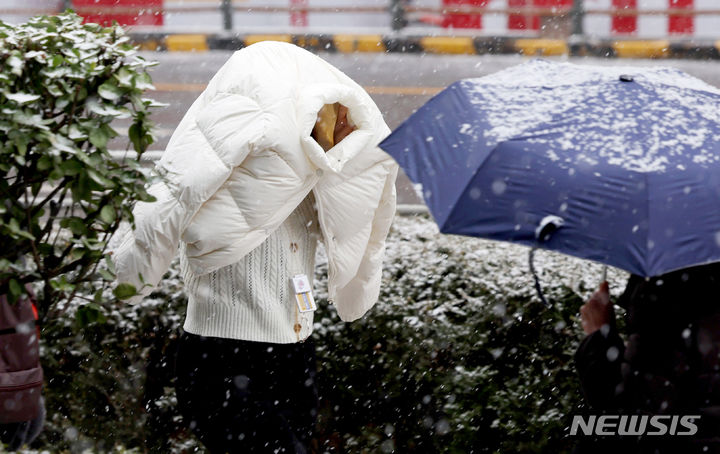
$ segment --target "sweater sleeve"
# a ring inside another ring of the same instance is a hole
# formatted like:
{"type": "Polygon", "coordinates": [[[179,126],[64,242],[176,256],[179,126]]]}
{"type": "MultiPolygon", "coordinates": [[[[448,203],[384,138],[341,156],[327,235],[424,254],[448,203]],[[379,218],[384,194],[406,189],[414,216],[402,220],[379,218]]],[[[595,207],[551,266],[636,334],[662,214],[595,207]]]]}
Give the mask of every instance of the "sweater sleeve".
{"type": "Polygon", "coordinates": [[[161,178],[147,190],[157,199],[152,203],[138,202],[133,210],[135,229],[127,232],[112,255],[118,283],[133,284],[139,293],[129,301],[136,302],[148,295],[159,282],[176,254],[182,234],[201,206],[210,199],[231,174],[233,168],[242,162],[262,135],[264,124],[260,107],[250,98],[238,94],[218,93],[205,107],[199,110],[193,119],[184,119],[173,136],[166,152],[156,166],[156,172],[161,178]]]}
{"type": "Polygon", "coordinates": [[[581,343],[575,355],[575,363],[580,379],[581,385],[586,402],[595,410],[610,410],[619,408],[620,404],[618,395],[619,387],[622,383],[621,370],[621,365],[624,355],[624,344],[615,327],[611,327],[609,331],[605,333],[599,330],[587,336],[581,343]]]}

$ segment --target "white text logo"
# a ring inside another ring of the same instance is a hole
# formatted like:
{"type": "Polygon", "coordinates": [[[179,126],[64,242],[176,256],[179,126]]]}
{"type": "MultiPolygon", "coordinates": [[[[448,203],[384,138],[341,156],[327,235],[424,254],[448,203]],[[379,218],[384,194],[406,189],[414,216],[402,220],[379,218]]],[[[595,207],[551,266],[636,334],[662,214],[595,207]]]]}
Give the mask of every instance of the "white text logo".
{"type": "Polygon", "coordinates": [[[696,422],[700,420],[700,415],[652,415],[591,415],[586,417],[574,415],[570,435],[576,436],[580,433],[588,436],[592,435],[605,436],[637,436],[641,435],[652,436],[672,435],[683,436],[693,436],[699,431],[696,422]]]}

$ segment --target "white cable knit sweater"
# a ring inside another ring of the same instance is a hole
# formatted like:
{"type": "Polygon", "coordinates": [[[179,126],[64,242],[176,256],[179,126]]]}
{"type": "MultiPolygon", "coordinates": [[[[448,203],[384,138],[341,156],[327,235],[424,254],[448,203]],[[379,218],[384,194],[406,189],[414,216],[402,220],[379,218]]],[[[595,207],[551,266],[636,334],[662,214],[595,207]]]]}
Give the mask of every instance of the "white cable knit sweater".
{"type": "Polygon", "coordinates": [[[188,265],[185,255],[181,254],[182,275],[189,301],[184,329],[188,332],[204,336],[239,339],[272,343],[292,343],[304,340],[312,333],[313,312],[300,313],[297,308],[291,278],[298,274],[306,274],[312,286],[315,262],[315,254],[319,232],[313,194],[311,194],[294,210],[284,223],[259,246],[236,263],[204,275],[195,275],[188,265]]]}

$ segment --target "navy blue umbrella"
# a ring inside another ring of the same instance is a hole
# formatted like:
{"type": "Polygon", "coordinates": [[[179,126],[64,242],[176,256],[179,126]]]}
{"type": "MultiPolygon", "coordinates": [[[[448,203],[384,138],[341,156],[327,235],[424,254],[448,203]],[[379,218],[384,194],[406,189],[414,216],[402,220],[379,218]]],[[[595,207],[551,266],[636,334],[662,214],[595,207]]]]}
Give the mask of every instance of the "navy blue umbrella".
{"type": "Polygon", "coordinates": [[[441,232],[508,241],[552,250],[610,265],[644,276],[653,276],[693,265],[720,261],[720,90],[673,68],[596,67],[536,60],[484,77],[456,82],[425,104],[379,146],[393,156],[420,190],[441,232]]]}

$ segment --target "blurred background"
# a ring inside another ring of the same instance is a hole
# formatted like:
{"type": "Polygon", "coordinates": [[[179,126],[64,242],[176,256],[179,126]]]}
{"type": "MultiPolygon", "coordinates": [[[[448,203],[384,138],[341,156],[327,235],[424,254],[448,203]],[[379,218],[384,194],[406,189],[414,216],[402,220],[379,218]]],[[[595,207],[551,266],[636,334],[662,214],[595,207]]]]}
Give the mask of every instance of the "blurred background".
{"type": "Polygon", "coordinates": [[[210,31],[224,30],[240,32],[280,30],[298,32],[305,30],[336,32],[342,30],[393,30],[400,33],[470,34],[559,38],[580,35],[602,38],[617,37],[697,39],[720,39],[720,3],[716,0],[365,0],[361,2],[349,0],[2,0],[0,8],[0,19],[10,22],[23,21],[35,14],[53,14],[70,7],[90,21],[109,24],[112,20],[135,29],[161,29],[169,32],[210,31]]]}
{"type": "MultiPolygon", "coordinates": [[[[364,86],[384,113],[388,125],[394,129],[424,102],[457,79],[483,76],[535,56],[575,60],[579,54],[590,64],[657,65],[656,57],[714,85],[720,85],[716,59],[720,58],[720,0],[365,0],[361,2],[349,0],[1,0],[0,20],[18,24],[37,14],[53,14],[71,8],[88,21],[108,25],[116,21],[146,50],[146,58],[161,62],[152,72],[157,98],[169,106],[154,113],[156,141],[145,156],[148,165],[161,154],[177,124],[208,81],[233,51],[255,40],[284,40],[311,48],[364,86]],[[441,42],[433,48],[421,41],[446,37],[467,42],[441,42]],[[669,62],[677,48],[687,49],[691,58],[669,62]],[[572,50],[582,46],[593,51],[579,53],[572,50]],[[163,49],[194,52],[152,52],[163,49]],[[611,56],[634,57],[618,59],[603,58],[611,56]]],[[[424,208],[407,178],[402,174],[397,182],[401,208],[421,212],[424,208]]],[[[110,144],[118,154],[124,153],[126,125],[119,125],[120,136],[110,144]]]]}

